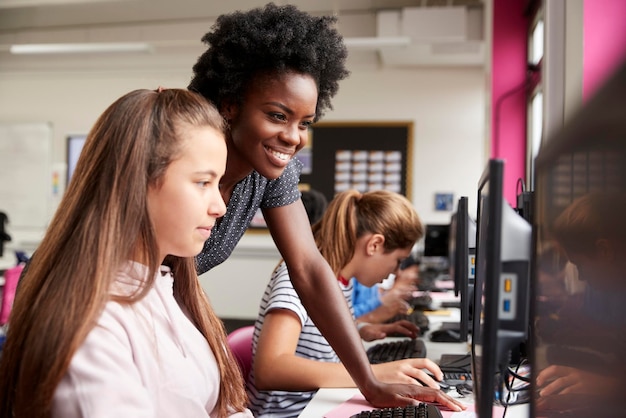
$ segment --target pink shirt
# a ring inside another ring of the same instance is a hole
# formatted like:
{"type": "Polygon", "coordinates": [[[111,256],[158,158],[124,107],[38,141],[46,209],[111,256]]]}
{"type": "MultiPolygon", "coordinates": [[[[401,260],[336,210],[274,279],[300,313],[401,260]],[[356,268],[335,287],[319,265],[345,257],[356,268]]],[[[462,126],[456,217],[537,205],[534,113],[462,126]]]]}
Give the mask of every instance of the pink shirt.
{"type": "MultiPolygon", "coordinates": [[[[74,355],[67,372],[57,388],[53,399],[52,416],[65,418],[80,417],[168,417],[216,417],[215,407],[219,393],[219,375],[216,360],[206,340],[185,315],[173,297],[173,279],[168,267],[162,267],[162,272],[156,280],[154,286],[142,300],[132,305],[123,305],[116,302],[108,302],[98,322],[74,355]]],[[[129,270],[118,277],[113,289],[116,293],[132,291],[147,271],[146,266],[131,262],[129,270]]],[[[239,418],[252,418],[252,413],[247,412],[230,415],[239,418]]]]}

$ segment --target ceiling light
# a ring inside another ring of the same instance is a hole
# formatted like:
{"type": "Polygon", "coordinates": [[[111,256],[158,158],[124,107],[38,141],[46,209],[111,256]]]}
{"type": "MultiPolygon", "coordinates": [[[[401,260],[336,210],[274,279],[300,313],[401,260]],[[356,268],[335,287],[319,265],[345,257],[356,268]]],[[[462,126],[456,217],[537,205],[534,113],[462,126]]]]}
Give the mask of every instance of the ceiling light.
{"type": "Polygon", "coordinates": [[[355,37],[353,38],[344,38],[344,42],[347,47],[355,48],[374,49],[384,47],[402,47],[409,46],[411,42],[411,37],[355,37]]]}
{"type": "Polygon", "coordinates": [[[151,52],[153,49],[151,45],[146,43],[132,43],[125,42],[121,43],[63,43],[55,44],[51,43],[41,44],[15,44],[10,47],[11,54],[62,54],[85,53],[103,53],[126,52],[151,52]]]}

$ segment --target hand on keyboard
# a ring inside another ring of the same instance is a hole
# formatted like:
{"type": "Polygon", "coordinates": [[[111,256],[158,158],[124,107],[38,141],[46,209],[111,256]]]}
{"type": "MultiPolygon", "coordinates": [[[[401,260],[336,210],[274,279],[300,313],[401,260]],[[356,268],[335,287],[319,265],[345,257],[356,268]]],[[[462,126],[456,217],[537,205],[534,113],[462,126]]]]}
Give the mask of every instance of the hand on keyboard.
{"type": "Polygon", "coordinates": [[[400,336],[404,337],[415,338],[419,336],[420,330],[416,325],[409,321],[405,320],[402,320],[391,323],[377,324],[370,324],[362,326],[359,330],[361,338],[365,341],[372,341],[384,338],[388,336],[400,336]]]}
{"type": "MultiPolygon", "coordinates": [[[[429,330],[429,321],[428,316],[421,311],[414,311],[409,314],[396,315],[385,322],[387,323],[391,323],[403,320],[409,321],[419,328],[421,337],[425,332],[429,330]]],[[[399,334],[389,334],[388,336],[398,337],[403,335],[399,334]]]]}
{"type": "Polygon", "coordinates": [[[369,395],[364,394],[369,403],[379,408],[394,406],[403,406],[411,404],[417,405],[417,401],[432,403],[436,403],[443,408],[449,409],[450,411],[459,412],[467,409],[467,405],[440,390],[422,386],[417,384],[387,384],[381,383],[386,386],[382,391],[388,395],[393,394],[393,396],[377,397],[382,392],[377,392],[374,397],[371,392],[369,395]]]}
{"type": "Polygon", "coordinates": [[[410,405],[403,407],[376,409],[367,411],[363,411],[350,417],[351,418],[398,418],[442,418],[442,414],[436,406],[431,404],[420,403],[419,405],[410,405]]]}
{"type": "Polygon", "coordinates": [[[437,378],[441,379],[443,375],[437,364],[430,360],[425,358],[411,358],[391,362],[372,365],[372,369],[376,377],[383,382],[394,383],[405,383],[420,384],[436,389],[440,388],[436,380],[437,378]]]}

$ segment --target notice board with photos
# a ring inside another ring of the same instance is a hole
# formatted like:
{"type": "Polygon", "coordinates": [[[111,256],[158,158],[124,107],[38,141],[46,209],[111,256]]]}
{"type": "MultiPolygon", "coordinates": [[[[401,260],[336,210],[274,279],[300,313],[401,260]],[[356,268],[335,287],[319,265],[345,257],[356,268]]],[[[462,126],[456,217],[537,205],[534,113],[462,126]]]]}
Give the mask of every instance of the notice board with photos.
{"type": "MultiPolygon", "coordinates": [[[[318,122],[309,130],[309,140],[307,146],[298,152],[296,156],[303,164],[300,180],[301,189],[315,189],[323,193],[329,202],[340,191],[354,189],[364,192],[371,190],[384,189],[395,191],[410,198],[412,170],[412,151],[413,123],[402,121],[392,122],[318,122]]],[[[265,230],[266,226],[260,210],[251,223],[250,230],[265,230]]]]}
{"type": "Polygon", "coordinates": [[[307,158],[304,159],[305,167],[301,176],[301,185],[316,189],[323,193],[329,201],[339,192],[350,189],[354,189],[364,192],[371,190],[385,189],[400,193],[409,197],[411,173],[413,124],[409,122],[329,122],[317,124],[311,129],[309,167],[307,167],[307,158]]]}

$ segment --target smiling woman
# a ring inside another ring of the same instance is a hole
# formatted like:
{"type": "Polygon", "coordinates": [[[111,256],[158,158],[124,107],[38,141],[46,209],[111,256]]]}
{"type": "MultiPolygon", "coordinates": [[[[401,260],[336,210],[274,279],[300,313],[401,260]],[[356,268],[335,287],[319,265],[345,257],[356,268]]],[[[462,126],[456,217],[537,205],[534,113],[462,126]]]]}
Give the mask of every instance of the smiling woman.
{"type": "Polygon", "coordinates": [[[275,243],[290,273],[290,280],[314,322],[332,346],[368,400],[376,406],[401,405],[416,402],[413,398],[426,396],[433,399],[437,396],[413,384],[383,384],[374,376],[362,344],[332,270],[319,252],[312,235],[307,214],[301,201],[298,186],[302,164],[293,157],[307,143],[309,126],[320,118],[331,105],[331,98],[338,92],[338,82],[348,75],[345,65],[347,50],[335,25],[337,18],[329,16],[315,17],[299,10],[292,5],[278,6],[272,3],[264,7],[219,16],[213,28],[202,39],[209,46],[193,67],[194,75],[188,88],[200,93],[215,104],[229,126],[226,138],[228,151],[227,165],[220,190],[227,205],[227,212],[217,223],[201,254],[197,258],[198,273],[204,273],[228,258],[260,208],[275,243]]]}

